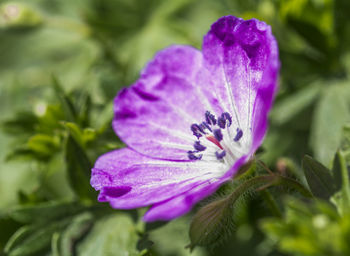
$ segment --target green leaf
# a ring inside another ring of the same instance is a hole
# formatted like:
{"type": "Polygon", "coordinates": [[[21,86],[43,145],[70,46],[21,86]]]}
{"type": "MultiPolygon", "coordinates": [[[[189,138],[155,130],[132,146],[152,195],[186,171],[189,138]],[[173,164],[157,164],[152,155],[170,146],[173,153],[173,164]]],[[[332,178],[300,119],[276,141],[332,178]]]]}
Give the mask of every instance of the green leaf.
{"type": "Polygon", "coordinates": [[[341,232],[348,232],[348,226],[344,225],[333,207],[325,202],[318,201],[304,202],[291,198],[287,198],[286,204],[286,211],[284,219],[272,218],[263,220],[261,227],[265,234],[272,240],[274,245],[278,247],[281,252],[285,252],[289,255],[316,256],[321,255],[347,255],[346,245],[348,244],[347,237],[341,232]]]}
{"type": "Polygon", "coordinates": [[[78,196],[82,199],[88,200],[96,198],[96,194],[90,185],[90,181],[91,169],[92,167],[89,160],[82,147],[75,140],[72,135],[69,135],[66,143],[65,152],[66,166],[70,184],[72,188],[78,196]]]}
{"type": "Polygon", "coordinates": [[[2,125],[2,127],[6,133],[13,134],[29,134],[35,131],[35,126],[37,125],[38,121],[38,117],[31,112],[23,111],[16,113],[15,117],[9,120],[5,121],[2,125]]]}
{"type": "Polygon", "coordinates": [[[340,193],[339,193],[332,198],[338,209],[341,214],[348,213],[350,210],[350,194],[349,175],[349,171],[346,164],[343,154],[339,151],[338,151],[335,156],[333,166],[334,175],[337,187],[336,187],[338,192],[341,189],[340,193]]]}
{"type": "Polygon", "coordinates": [[[85,239],[77,245],[77,249],[78,255],[91,256],[122,256],[126,255],[137,256],[141,253],[137,249],[137,245],[139,238],[137,229],[131,218],[125,214],[112,214],[114,215],[109,215],[97,221],[92,229],[85,239]]]}
{"type": "Polygon", "coordinates": [[[273,108],[271,114],[271,120],[277,124],[283,124],[287,122],[293,118],[297,114],[304,110],[307,106],[311,105],[316,98],[320,91],[320,86],[316,85],[312,85],[314,86],[309,86],[296,92],[295,94],[290,95],[285,99],[280,100],[273,108]]]}
{"type": "Polygon", "coordinates": [[[75,248],[77,243],[82,237],[88,233],[93,224],[93,216],[90,212],[86,212],[74,217],[69,225],[61,234],[58,241],[58,245],[59,255],[62,256],[70,256],[76,254],[76,248],[75,248]]]}
{"type": "Polygon", "coordinates": [[[334,154],[340,146],[342,137],[342,130],[344,126],[348,121],[350,117],[348,102],[347,98],[349,94],[349,89],[348,82],[346,81],[342,83],[334,83],[325,89],[316,107],[311,128],[311,145],[316,158],[322,163],[327,166],[329,166],[333,158],[334,154]]]}
{"type": "Polygon", "coordinates": [[[50,201],[52,202],[47,202],[39,204],[27,206],[23,206],[17,207],[13,209],[9,212],[9,216],[15,220],[22,223],[45,223],[64,217],[70,216],[82,211],[85,207],[76,202],[58,202],[50,201]]]}
{"type": "Polygon", "coordinates": [[[15,232],[6,245],[4,251],[10,256],[18,256],[35,255],[39,255],[43,252],[48,251],[50,244],[52,235],[56,232],[66,227],[71,219],[67,218],[60,221],[52,222],[42,225],[24,226],[15,232]]]}
{"type": "Polygon", "coordinates": [[[0,230],[5,231],[7,232],[0,232],[0,252],[2,251],[6,243],[12,234],[19,228],[20,228],[20,224],[15,221],[6,214],[5,215],[1,214],[0,215],[0,230]]]}
{"type": "Polygon", "coordinates": [[[312,192],[315,196],[326,200],[330,198],[336,191],[335,185],[330,170],[309,156],[305,155],[303,159],[302,166],[304,172],[309,186],[312,192]]]}
{"type": "Polygon", "coordinates": [[[95,130],[91,128],[86,128],[82,130],[76,123],[66,122],[63,123],[63,124],[69,131],[69,132],[71,135],[80,146],[85,147],[87,143],[92,141],[95,140],[95,139],[97,135],[95,130]]]}
{"type": "Polygon", "coordinates": [[[29,139],[27,144],[29,149],[35,152],[40,155],[49,156],[53,155],[54,153],[58,151],[59,147],[60,141],[59,137],[55,136],[52,136],[44,134],[36,134],[29,139]]]}
{"type": "Polygon", "coordinates": [[[53,87],[55,91],[56,95],[60,101],[61,104],[65,114],[65,119],[72,122],[76,121],[77,117],[77,113],[75,107],[72,102],[70,98],[66,95],[58,79],[54,76],[52,76],[52,81],[53,87]]]}

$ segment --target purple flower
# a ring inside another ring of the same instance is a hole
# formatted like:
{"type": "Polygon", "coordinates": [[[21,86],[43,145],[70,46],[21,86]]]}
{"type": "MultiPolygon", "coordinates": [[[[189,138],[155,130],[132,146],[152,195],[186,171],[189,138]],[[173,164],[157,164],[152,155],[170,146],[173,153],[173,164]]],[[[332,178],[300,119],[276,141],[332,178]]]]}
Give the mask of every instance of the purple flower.
{"type": "Polygon", "coordinates": [[[220,185],[232,178],[241,166],[249,160],[262,142],[267,128],[267,115],[271,107],[277,87],[277,79],[279,68],[278,48],[270,27],[263,22],[254,19],[245,21],[232,16],[221,17],[212,27],[204,38],[202,52],[189,46],[176,45],[160,51],[142,72],[139,79],[131,86],[120,91],[115,100],[113,127],[118,135],[129,147],[104,154],[97,160],[92,171],[91,185],[100,192],[98,200],[102,202],[109,202],[114,209],[129,209],[153,205],[144,216],[144,221],[170,220],[188,212],[195,203],[216,191],[220,185]]]}

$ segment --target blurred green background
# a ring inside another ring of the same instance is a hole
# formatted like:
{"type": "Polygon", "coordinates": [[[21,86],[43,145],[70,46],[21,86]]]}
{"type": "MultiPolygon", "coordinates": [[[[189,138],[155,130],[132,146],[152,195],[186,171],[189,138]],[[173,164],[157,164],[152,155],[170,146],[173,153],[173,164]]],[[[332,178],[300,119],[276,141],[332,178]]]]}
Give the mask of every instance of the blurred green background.
{"type": "MultiPolygon", "coordinates": [[[[348,0],[211,0],[27,0],[23,1],[0,1],[0,101],[2,130],[0,136],[0,251],[7,255],[190,255],[189,250],[184,248],[188,243],[189,215],[165,225],[146,225],[139,221],[142,210],[127,213],[110,210],[108,206],[96,203],[96,195],[89,186],[89,168],[100,154],[123,146],[111,129],[112,101],[119,89],[130,84],[137,79],[140,70],[157,51],[172,44],[190,44],[200,49],[203,37],[213,22],[223,15],[234,15],[245,19],[258,18],[270,24],[279,44],[281,63],[280,89],[270,119],[270,128],[264,143],[261,158],[273,169],[293,168],[301,180],[300,165],[303,154],[310,154],[329,168],[336,150],[344,145],[344,135],[350,120],[350,6],[348,0]]],[[[286,255],[320,255],[278,248],[275,241],[267,239],[259,225],[260,219],[271,215],[261,203],[258,196],[240,208],[235,232],[228,240],[212,248],[196,248],[191,255],[286,255]]],[[[350,160],[350,154],[346,153],[345,158],[350,160]]]]}

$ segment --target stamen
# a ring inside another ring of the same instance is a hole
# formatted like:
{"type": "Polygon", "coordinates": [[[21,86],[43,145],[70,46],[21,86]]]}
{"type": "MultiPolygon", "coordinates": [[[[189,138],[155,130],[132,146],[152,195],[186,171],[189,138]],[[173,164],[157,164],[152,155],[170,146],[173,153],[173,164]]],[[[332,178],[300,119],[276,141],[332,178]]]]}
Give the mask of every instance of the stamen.
{"type": "Polygon", "coordinates": [[[198,153],[194,151],[189,151],[187,152],[188,154],[188,158],[191,160],[198,160],[202,159],[202,156],[204,155],[200,154],[196,156],[195,153],[198,153]]]}
{"type": "Polygon", "coordinates": [[[224,158],[226,154],[226,152],[224,151],[221,152],[217,151],[216,150],[215,154],[218,160],[220,160],[224,158]]]}
{"type": "Polygon", "coordinates": [[[225,118],[221,117],[219,117],[218,120],[218,124],[220,128],[225,129],[226,122],[225,118]]]}
{"type": "Polygon", "coordinates": [[[230,127],[232,123],[232,119],[231,115],[227,112],[223,112],[225,113],[222,113],[222,117],[226,118],[224,119],[228,121],[228,127],[230,127]]]}
{"type": "Polygon", "coordinates": [[[200,141],[196,141],[194,144],[194,148],[198,151],[203,151],[207,148],[206,147],[200,144],[200,141]]]}
{"type": "Polygon", "coordinates": [[[220,129],[215,129],[213,133],[215,138],[219,141],[220,141],[224,138],[223,137],[222,133],[220,129]]]}
{"type": "Polygon", "coordinates": [[[241,138],[243,135],[243,131],[241,129],[237,128],[237,133],[234,139],[235,142],[238,142],[241,138]]]}
{"type": "Polygon", "coordinates": [[[202,122],[200,126],[204,132],[206,128],[207,129],[211,132],[212,132],[212,130],[209,125],[205,122],[202,122]]]}
{"type": "Polygon", "coordinates": [[[225,113],[222,113],[221,117],[218,118],[218,124],[220,128],[225,129],[227,123],[227,127],[230,127],[232,123],[232,119],[231,115],[227,112],[223,112],[225,113]]]}
{"type": "Polygon", "coordinates": [[[216,124],[216,120],[215,116],[208,111],[206,111],[205,116],[206,122],[211,125],[215,125],[216,124]]]}
{"type": "Polygon", "coordinates": [[[193,136],[194,135],[198,138],[199,138],[203,135],[201,133],[205,134],[204,133],[204,132],[201,127],[197,124],[192,124],[191,127],[191,131],[193,132],[193,136]]]}

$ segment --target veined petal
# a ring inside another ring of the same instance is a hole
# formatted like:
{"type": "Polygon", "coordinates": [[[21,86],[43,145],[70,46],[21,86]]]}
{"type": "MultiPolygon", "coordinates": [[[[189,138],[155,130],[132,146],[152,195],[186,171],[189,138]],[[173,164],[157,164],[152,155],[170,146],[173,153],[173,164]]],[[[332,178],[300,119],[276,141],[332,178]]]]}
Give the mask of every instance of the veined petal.
{"type": "Polygon", "coordinates": [[[267,114],[271,107],[274,94],[277,88],[277,77],[279,65],[277,44],[271,32],[271,28],[263,22],[254,19],[245,21],[241,19],[231,16],[227,16],[221,18],[211,26],[211,29],[205,37],[203,44],[203,53],[205,61],[205,66],[210,72],[216,85],[213,87],[223,107],[233,114],[233,123],[240,127],[245,135],[250,134],[252,135],[243,137],[243,142],[252,146],[252,154],[260,144],[266,132],[267,120],[267,114]]]}
{"type": "Polygon", "coordinates": [[[228,180],[222,178],[213,183],[207,182],[199,185],[190,190],[167,201],[158,203],[152,206],[145,214],[143,219],[148,222],[157,221],[161,220],[166,221],[173,219],[185,214],[191,210],[194,204],[216,191],[221,184],[228,180]]]}
{"type": "MultiPolygon", "coordinates": [[[[200,51],[188,46],[172,46],[158,53],[143,71],[139,80],[129,88],[123,89],[118,95],[115,100],[115,117],[113,123],[113,127],[120,138],[129,146],[139,152],[155,158],[159,158],[177,160],[188,160],[187,151],[192,149],[193,142],[194,138],[190,129],[191,124],[201,121],[207,108],[206,100],[203,101],[198,83],[197,82],[198,74],[202,67],[202,55],[200,51]]],[[[211,106],[216,103],[212,100],[211,106]]]]}
{"type": "Polygon", "coordinates": [[[101,156],[96,162],[92,171],[91,184],[95,189],[100,191],[99,201],[109,201],[112,207],[122,209],[128,209],[146,206],[171,199],[203,184],[209,184],[217,182],[226,170],[227,167],[219,163],[180,161],[166,161],[154,159],[144,156],[128,148],[113,151],[101,156]]]}

